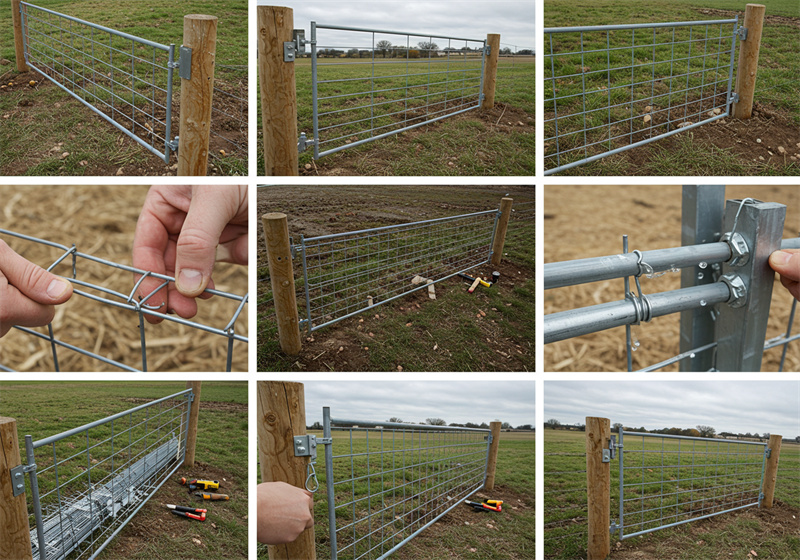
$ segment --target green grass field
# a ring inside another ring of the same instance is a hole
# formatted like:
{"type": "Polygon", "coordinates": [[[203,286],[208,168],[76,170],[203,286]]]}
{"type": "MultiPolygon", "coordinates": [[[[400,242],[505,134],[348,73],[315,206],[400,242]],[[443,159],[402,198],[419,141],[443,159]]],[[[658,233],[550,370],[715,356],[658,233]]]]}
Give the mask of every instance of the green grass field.
{"type": "MultiPolygon", "coordinates": [[[[715,115],[712,110],[725,108],[731,41],[720,37],[729,35],[733,25],[686,28],[626,31],[557,34],[552,36],[554,53],[574,52],[578,54],[543,57],[546,82],[545,119],[552,119],[558,112],[560,162],[555,156],[557,149],[555,139],[545,143],[547,169],[673,130],[683,123],[695,123],[715,115]],[[579,55],[581,40],[586,54],[579,55]],[[588,154],[581,146],[588,145],[588,154]]],[[[800,167],[787,157],[763,163],[734,148],[722,125],[710,124],[635,149],[636,155],[625,152],[561,172],[574,175],[730,175],[761,174],[797,175],[800,167]]],[[[767,7],[755,96],[758,106],[765,110],[768,120],[754,131],[774,149],[781,144],[791,151],[796,140],[791,141],[791,129],[800,125],[800,81],[796,78],[800,67],[795,52],[800,36],[797,4],[789,0],[765,1],[767,7]]],[[[701,7],[686,0],[665,2],[601,1],[578,3],[561,0],[548,0],[545,4],[545,27],[650,23],[677,21],[731,19],[738,13],[741,26],[743,4],[727,0],[710,0],[701,7]]],[[[545,138],[556,137],[555,120],[545,124],[545,138]]],[[[727,134],[746,137],[745,129],[735,128],[727,134]]],[[[546,36],[546,52],[551,47],[546,36]]]]}
{"type": "MultiPolygon", "coordinates": [[[[201,389],[195,466],[191,471],[182,467],[153,496],[103,552],[100,558],[194,558],[200,549],[191,539],[196,537],[202,544],[202,555],[207,558],[247,558],[247,446],[247,382],[204,382],[201,389]],[[221,491],[233,496],[230,501],[209,504],[209,520],[204,523],[195,523],[186,531],[186,521],[169,514],[162,504],[173,503],[189,506],[192,501],[177,481],[181,476],[218,479],[222,482],[221,491]]],[[[132,408],[185,389],[185,382],[1,382],[0,387],[0,416],[16,418],[21,448],[21,457],[25,458],[24,437],[27,433],[38,440],[132,408]]],[[[78,462],[86,461],[85,444],[79,436],[66,439],[57,445],[59,461],[76,454],[75,459],[66,461],[58,470],[62,492],[68,493],[70,488],[86,487],[87,469],[78,462]]],[[[110,425],[90,431],[92,477],[111,472],[110,425]]],[[[134,451],[144,450],[146,440],[136,441],[147,433],[150,439],[160,432],[134,424],[121,439],[118,435],[114,441],[118,447],[130,435],[134,451]]],[[[43,494],[54,486],[54,474],[52,468],[39,478],[43,494]]],[[[41,449],[36,458],[39,471],[45,470],[52,461],[52,455],[48,463],[48,447],[41,449]]],[[[47,504],[57,500],[55,495],[43,496],[42,501],[47,515],[47,504]]],[[[129,427],[117,422],[114,429],[119,433],[129,427]]],[[[136,416],[136,421],[145,422],[142,414],[136,416]]],[[[116,449],[115,461],[123,459],[116,449]]],[[[161,434],[167,431],[168,425],[165,421],[161,434]]],[[[160,418],[170,417],[165,411],[160,418]]]]}
{"type": "MultiPolygon", "coordinates": [[[[21,76],[16,71],[12,25],[0,27],[0,60],[7,59],[9,64],[1,66],[0,115],[4,125],[0,130],[0,169],[6,175],[114,175],[120,167],[125,175],[161,175],[170,171],[175,159],[165,164],[41,75],[32,71],[21,76]]],[[[245,149],[225,141],[225,136],[246,147],[246,135],[239,130],[247,123],[239,98],[247,98],[246,76],[242,76],[241,65],[247,64],[247,3],[243,0],[196,0],[175,4],[144,0],[128,5],[100,0],[39,0],[36,5],[155,42],[180,46],[183,33],[183,16],[192,13],[218,16],[218,30],[216,60],[220,66],[216,85],[222,93],[215,95],[212,130],[210,174],[247,174],[247,154],[245,149]]],[[[108,48],[86,42],[93,36],[89,28],[44,15],[31,7],[31,13],[45,22],[30,22],[34,58],[46,62],[53,53],[60,51],[67,54],[56,63],[57,70],[76,84],[70,88],[91,90],[89,100],[110,116],[112,99],[115,107],[114,119],[163,151],[163,143],[166,93],[151,88],[153,83],[159,88],[166,89],[166,71],[152,68],[166,66],[166,55],[141,46],[135,47],[128,41],[98,32],[97,37],[111,38],[108,48]],[[52,25],[62,25],[73,33],[65,35],[42,34],[52,25]],[[94,64],[88,56],[92,53],[98,61],[94,64]]],[[[174,112],[172,137],[178,135],[178,125],[180,80],[176,72],[174,80],[174,112]]],[[[11,22],[10,6],[6,2],[0,9],[0,19],[11,22]]]]}
{"type": "MultiPolygon", "coordinates": [[[[626,489],[625,527],[628,533],[660,525],[661,511],[638,513],[642,508],[655,510],[666,506],[663,516],[680,515],[664,522],[668,523],[684,519],[683,515],[694,511],[685,498],[692,492],[695,510],[724,504],[724,486],[729,486],[728,494],[759,487],[752,480],[760,477],[760,466],[745,464],[760,461],[751,454],[757,446],[737,446],[738,455],[725,456],[730,466],[725,470],[708,467],[725,451],[710,443],[707,451],[702,444],[663,440],[667,458],[664,462],[675,467],[661,469],[661,439],[648,440],[645,449],[650,453],[642,454],[641,437],[625,436],[625,450],[626,484],[640,485],[626,489]],[[676,505],[676,497],[653,498],[662,492],[666,494],[681,492],[680,505],[676,505]],[[678,460],[679,444],[683,452],[678,460]],[[644,469],[638,470],[644,459],[644,469]]],[[[586,504],[585,444],[584,433],[559,430],[545,430],[545,439],[545,521],[545,557],[555,559],[585,558],[587,533],[586,504]]],[[[800,537],[783,538],[765,532],[763,526],[756,520],[742,518],[738,511],[711,518],[725,526],[705,531],[702,546],[691,546],[692,532],[700,521],[658,531],[623,542],[634,549],[662,550],[663,557],[694,559],[717,558],[718,546],[724,546],[743,558],[751,549],[770,550],[770,558],[787,560],[796,557],[800,549],[800,537]]],[[[800,445],[787,442],[782,447],[775,494],[775,499],[794,509],[800,508],[800,492],[797,475],[800,468],[800,445]]],[[[619,459],[611,462],[611,520],[619,522],[619,496],[618,475],[619,459]]],[[[612,536],[612,558],[618,540],[618,536],[612,536]]]]}

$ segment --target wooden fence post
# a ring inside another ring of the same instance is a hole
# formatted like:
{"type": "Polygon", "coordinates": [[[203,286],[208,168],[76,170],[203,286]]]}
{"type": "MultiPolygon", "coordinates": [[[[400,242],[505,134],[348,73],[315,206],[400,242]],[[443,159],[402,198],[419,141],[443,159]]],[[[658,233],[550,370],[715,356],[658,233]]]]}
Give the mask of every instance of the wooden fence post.
{"type": "Polygon", "coordinates": [[[492,421],[490,425],[492,441],[490,445],[487,463],[487,472],[484,487],[485,490],[490,491],[494,489],[495,481],[496,467],[500,436],[501,432],[501,422],[497,421],[492,421]]]}
{"type": "Polygon", "coordinates": [[[494,107],[496,88],[496,81],[498,61],[500,46],[500,34],[487,34],[487,44],[490,48],[490,53],[485,62],[483,88],[484,98],[481,107],[485,111],[494,107]]]}
{"type": "Polygon", "coordinates": [[[200,403],[201,381],[187,381],[186,388],[193,390],[193,400],[190,406],[187,427],[186,456],[184,462],[184,466],[188,468],[193,467],[195,462],[196,442],[198,420],[200,403]]]}
{"type": "Polygon", "coordinates": [[[765,6],[760,4],[747,4],[744,19],[742,26],[747,30],[746,40],[740,41],[740,53],[739,57],[735,92],[739,97],[739,101],[733,104],[733,117],[740,119],[751,119],[759,54],[765,10],[765,6]]]}
{"type": "Polygon", "coordinates": [[[284,43],[293,40],[293,8],[258,5],[257,10],[258,38],[258,76],[260,89],[265,163],[265,176],[295,176],[299,175],[298,164],[297,101],[295,78],[295,62],[284,62],[284,43]]]}
{"type": "Polygon", "coordinates": [[[587,560],[605,560],[610,553],[610,463],[602,463],[603,449],[608,447],[610,439],[610,420],[605,418],[586,417],[586,449],[588,516],[588,533],[587,560]]]}
{"type": "Polygon", "coordinates": [[[191,79],[181,79],[180,118],[178,161],[178,176],[203,176],[207,174],[213,93],[217,26],[217,17],[204,15],[185,15],[184,20],[183,46],[192,49],[191,62],[191,79]]]}
{"type": "MultiPolygon", "coordinates": [[[[257,426],[260,469],[262,482],[285,482],[299,488],[305,488],[306,471],[310,457],[296,457],[294,451],[293,436],[306,435],[306,424],[304,390],[304,385],[300,383],[273,381],[258,381],[257,386],[257,426]]],[[[316,559],[315,538],[314,527],[307,529],[293,542],[288,544],[267,546],[270,560],[316,559]]]]}
{"type": "Polygon", "coordinates": [[[499,265],[502,260],[504,246],[507,229],[513,203],[513,199],[505,197],[501,200],[500,209],[501,215],[498,221],[493,244],[491,262],[494,265],[499,265]]]}
{"type": "Polygon", "coordinates": [[[782,435],[771,434],[768,445],[768,449],[770,449],[770,455],[766,463],[764,477],[764,489],[763,487],[764,497],[761,506],[767,509],[773,508],[774,494],[782,439],[782,435]]]}
{"type": "Polygon", "coordinates": [[[15,484],[24,484],[24,474],[21,480],[12,480],[10,469],[17,467],[21,464],[16,420],[8,417],[0,417],[0,559],[28,560],[32,559],[32,554],[26,497],[25,492],[14,498],[13,489],[15,484]]]}
{"type": "Polygon", "coordinates": [[[22,20],[20,10],[20,0],[11,0],[12,18],[14,34],[14,41],[17,72],[27,72],[29,68],[25,61],[24,52],[24,41],[22,25],[22,20]]]}
{"type": "Polygon", "coordinates": [[[267,213],[262,216],[262,220],[266,239],[268,263],[277,319],[279,339],[282,351],[291,356],[297,356],[301,349],[301,341],[294,280],[291,249],[289,237],[287,216],[282,213],[267,213]]]}

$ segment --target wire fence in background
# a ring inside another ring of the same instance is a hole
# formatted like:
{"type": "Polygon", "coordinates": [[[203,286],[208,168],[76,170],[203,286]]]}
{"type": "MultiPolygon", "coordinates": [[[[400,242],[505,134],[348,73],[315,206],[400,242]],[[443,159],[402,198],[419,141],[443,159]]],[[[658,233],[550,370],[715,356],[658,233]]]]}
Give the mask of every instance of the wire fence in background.
{"type": "Polygon", "coordinates": [[[533,48],[502,43],[498,58],[497,73],[497,81],[499,85],[507,86],[513,91],[526,91],[533,95],[535,83],[535,56],[533,48]]]}
{"type": "Polygon", "coordinates": [[[218,139],[223,147],[224,153],[217,152],[213,155],[225,157],[229,152],[236,152],[242,156],[247,157],[248,135],[248,101],[247,97],[248,85],[248,71],[246,65],[236,65],[214,64],[215,71],[214,94],[212,108],[212,128],[210,134],[218,139]]]}
{"type": "Polygon", "coordinates": [[[32,68],[46,77],[135,141],[168,163],[171,152],[176,149],[172,136],[173,115],[172,110],[173,73],[175,65],[175,46],[160,44],[88,22],[22,1],[21,8],[26,63],[32,68]]]}
{"type": "Polygon", "coordinates": [[[486,41],[427,34],[386,31],[311,23],[314,154],[317,158],[480,107],[482,96],[486,41]]]}
{"type": "Polygon", "coordinates": [[[545,28],[544,83],[545,173],[549,175],[728,116],[732,97],[733,70],[738,24],[737,19],[649,24],[545,28]]]}
{"type": "Polygon", "coordinates": [[[619,509],[619,522],[620,540],[697,520],[761,504],[767,443],[725,440],[624,431],[619,429],[619,485],[621,493],[619,509]]]}
{"type": "Polygon", "coordinates": [[[299,305],[306,317],[303,321],[310,332],[408,294],[486,263],[490,260],[499,211],[489,210],[470,214],[309,238],[300,237],[300,243],[295,248],[302,262],[303,280],[301,285],[303,292],[299,305]]]}
{"type": "Polygon", "coordinates": [[[369,422],[331,418],[326,407],[323,417],[326,438],[333,436],[331,445],[326,445],[326,481],[330,532],[331,556],[333,560],[365,559],[370,560],[386,558],[427,527],[483,487],[486,478],[488,457],[491,438],[489,430],[427,425],[369,422]]]}
{"type": "MultiPolygon", "coordinates": [[[[101,355],[96,347],[92,351],[57,339],[52,323],[47,325],[48,335],[26,327],[15,326],[14,328],[29,335],[50,342],[53,362],[53,371],[60,371],[59,360],[59,349],[67,350],[126,371],[148,371],[148,359],[145,315],[156,316],[167,321],[227,338],[226,371],[231,371],[235,342],[247,343],[249,338],[234,331],[248,300],[248,294],[242,296],[222,291],[207,289],[206,293],[234,302],[229,321],[223,326],[211,326],[162,312],[163,302],[150,301],[155,295],[175,282],[175,278],[169,276],[139,269],[80,252],[76,248],[1,229],[0,234],[59,249],[63,253],[45,269],[52,271],[63,263],[71,266],[71,272],[63,277],[72,283],[75,295],[103,304],[135,313],[138,317],[141,355],[140,369],[101,355]],[[112,269],[122,270],[138,275],[138,279],[127,294],[78,278],[81,262],[93,262],[112,269]],[[137,299],[136,294],[140,284],[147,278],[156,278],[162,281],[159,287],[146,296],[137,299]]],[[[0,364],[0,371],[13,371],[5,367],[0,364]]]]}
{"type": "Polygon", "coordinates": [[[535,201],[516,202],[516,200],[513,205],[506,236],[506,242],[513,241],[520,241],[524,243],[529,243],[532,249],[535,239],[534,223],[535,215],[535,201]]]}
{"type": "Polygon", "coordinates": [[[192,397],[191,388],[35,442],[30,435],[25,437],[26,463],[29,470],[29,514],[32,518],[31,538],[33,557],[39,560],[84,559],[93,558],[100,553],[165,481],[180,467],[185,457],[188,413],[192,397]]]}

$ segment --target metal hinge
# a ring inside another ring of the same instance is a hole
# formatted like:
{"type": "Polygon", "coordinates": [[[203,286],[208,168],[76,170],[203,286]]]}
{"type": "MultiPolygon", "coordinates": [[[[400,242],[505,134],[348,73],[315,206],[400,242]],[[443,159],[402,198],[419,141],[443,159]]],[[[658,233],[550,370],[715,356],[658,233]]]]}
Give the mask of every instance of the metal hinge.
{"type": "Polygon", "coordinates": [[[295,245],[292,236],[290,236],[289,239],[290,246],[291,256],[292,259],[296,258],[297,252],[303,248],[299,245],[295,245]]]}
{"type": "Polygon", "coordinates": [[[170,148],[171,151],[177,154],[178,153],[179,145],[179,138],[177,135],[172,141],[168,141],[167,144],[170,148]]]}
{"type": "Polygon", "coordinates": [[[613,534],[618,531],[620,530],[621,526],[617,523],[614,521],[612,521],[610,527],[610,533],[613,534]]]}
{"type": "Polygon", "coordinates": [[[765,454],[765,458],[769,459],[771,456],[771,448],[766,448],[765,454]]]}
{"type": "Polygon", "coordinates": [[[284,42],[284,62],[294,62],[297,56],[304,55],[306,42],[305,37],[305,31],[301,29],[295,29],[293,32],[293,40],[291,41],[284,42]]]}
{"type": "Polygon", "coordinates": [[[608,463],[616,457],[616,449],[621,446],[616,445],[616,435],[611,435],[610,438],[609,447],[602,450],[602,463],[608,463]]]}
{"type": "Polygon", "coordinates": [[[748,28],[743,27],[739,27],[736,32],[737,35],[739,39],[743,41],[747,39],[748,33],[748,28]]]}
{"type": "Polygon", "coordinates": [[[317,144],[317,140],[313,138],[308,138],[304,132],[302,132],[298,141],[298,153],[303,153],[309,146],[313,146],[317,144]]]}
{"type": "Polygon", "coordinates": [[[491,53],[491,45],[486,45],[484,48],[484,56],[489,56],[491,53]]]}
{"type": "Polygon", "coordinates": [[[192,393],[187,393],[187,400],[190,404],[191,403],[195,400],[194,394],[192,393]]]}
{"type": "Polygon", "coordinates": [[[493,438],[491,434],[490,434],[486,436],[486,439],[487,443],[491,444],[493,442],[493,438]]]}
{"type": "Polygon", "coordinates": [[[35,463],[28,465],[20,465],[9,470],[11,477],[14,497],[21,495],[25,492],[25,485],[24,476],[25,474],[36,470],[36,464],[35,463]]]}
{"type": "Polygon", "coordinates": [[[183,79],[191,79],[192,48],[181,46],[179,49],[179,60],[167,64],[168,68],[177,69],[179,70],[179,76],[183,79]]]}
{"type": "Polygon", "coordinates": [[[735,92],[732,92],[730,97],[728,100],[728,104],[733,103],[738,103],[739,101],[739,94],[735,92]]]}
{"type": "Polygon", "coordinates": [[[316,460],[317,454],[317,439],[315,435],[308,434],[306,435],[293,436],[295,455],[297,457],[311,457],[312,462],[316,460]]]}

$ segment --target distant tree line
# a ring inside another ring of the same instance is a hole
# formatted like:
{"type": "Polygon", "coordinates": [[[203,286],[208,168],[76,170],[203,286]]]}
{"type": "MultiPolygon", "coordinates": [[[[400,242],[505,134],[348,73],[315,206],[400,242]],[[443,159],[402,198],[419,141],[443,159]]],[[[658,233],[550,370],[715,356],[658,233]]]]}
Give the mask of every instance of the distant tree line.
{"type": "MultiPolygon", "coordinates": [[[[471,422],[463,423],[447,423],[444,419],[438,418],[428,418],[423,422],[406,422],[397,417],[391,417],[385,422],[389,423],[422,424],[437,426],[444,426],[468,428],[489,429],[490,425],[485,422],[479,424],[471,422]]],[[[525,424],[515,427],[506,421],[501,424],[501,430],[533,431],[535,430],[532,424],[525,424]]],[[[310,430],[322,430],[324,426],[318,421],[307,427],[310,430]]]]}
{"type": "MultiPolygon", "coordinates": [[[[769,439],[770,433],[761,434],[748,432],[744,433],[723,432],[717,433],[714,427],[705,425],[698,425],[694,428],[679,428],[675,427],[656,429],[648,429],[644,427],[625,427],[620,423],[615,423],[612,427],[612,433],[618,432],[621,426],[623,430],[632,432],[687,436],[692,437],[715,438],[734,439],[756,441],[764,441],[769,439]]],[[[545,429],[551,429],[573,431],[585,431],[585,424],[578,423],[574,424],[564,424],[556,419],[550,419],[544,422],[545,429]]],[[[800,444],[800,436],[796,436],[795,441],[800,444]]]]}

